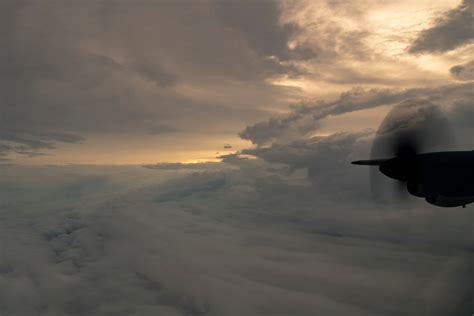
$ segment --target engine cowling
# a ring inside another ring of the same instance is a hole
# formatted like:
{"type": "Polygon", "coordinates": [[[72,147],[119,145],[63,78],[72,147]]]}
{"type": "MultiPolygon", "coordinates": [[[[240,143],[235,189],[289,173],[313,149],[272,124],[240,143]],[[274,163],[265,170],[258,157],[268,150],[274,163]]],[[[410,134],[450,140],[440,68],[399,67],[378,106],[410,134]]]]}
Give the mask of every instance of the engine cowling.
{"type": "Polygon", "coordinates": [[[426,197],[427,195],[427,193],[424,188],[422,184],[418,182],[412,181],[411,181],[407,183],[407,189],[409,193],[417,197],[426,197]]]}
{"type": "Polygon", "coordinates": [[[411,157],[402,157],[394,158],[387,160],[380,164],[379,169],[383,174],[393,179],[398,180],[404,182],[408,182],[416,177],[417,171],[417,164],[416,157],[409,156],[411,157]]]}
{"type": "Polygon", "coordinates": [[[473,202],[474,202],[474,197],[467,197],[463,198],[455,197],[448,197],[440,195],[437,195],[439,196],[425,198],[426,201],[431,204],[442,207],[455,207],[464,206],[473,202]]]}

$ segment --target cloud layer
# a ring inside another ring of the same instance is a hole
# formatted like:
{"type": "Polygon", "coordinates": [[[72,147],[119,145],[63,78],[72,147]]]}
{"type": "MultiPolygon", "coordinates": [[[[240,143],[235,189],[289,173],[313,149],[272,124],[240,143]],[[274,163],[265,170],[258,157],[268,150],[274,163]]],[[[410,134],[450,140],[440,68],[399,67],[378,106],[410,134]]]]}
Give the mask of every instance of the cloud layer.
{"type": "MultiPolygon", "coordinates": [[[[307,108],[318,107],[312,99],[324,99],[320,111],[329,111],[331,100],[348,90],[337,103],[348,102],[359,95],[359,87],[374,94],[393,94],[392,90],[407,90],[419,88],[434,88],[455,82],[449,75],[450,66],[455,80],[469,80],[470,25],[471,1],[465,1],[456,7],[444,2],[411,6],[403,1],[396,5],[385,3],[376,5],[361,1],[346,3],[330,1],[266,1],[224,2],[205,0],[198,3],[138,1],[132,8],[126,1],[99,1],[85,5],[7,1],[2,2],[0,88],[1,130],[16,137],[29,133],[31,139],[43,135],[72,135],[92,142],[82,141],[84,151],[102,151],[101,155],[115,150],[108,138],[121,139],[126,147],[141,143],[143,148],[147,148],[145,139],[153,136],[157,142],[173,142],[182,147],[186,144],[190,153],[202,150],[200,144],[211,138],[220,138],[222,143],[228,142],[244,127],[286,112],[288,104],[303,104],[307,108]],[[440,20],[432,21],[432,11],[445,12],[440,20]],[[447,55],[438,53],[455,50],[456,54],[447,55]],[[196,139],[190,147],[189,138],[196,139]],[[397,11],[403,16],[393,16],[397,11]]],[[[64,155],[60,140],[46,139],[57,149],[47,154],[64,155]]],[[[3,139],[3,154],[15,152],[5,149],[24,145],[3,139]]],[[[258,131],[257,124],[243,133],[244,138],[251,140],[258,131]]],[[[40,150],[29,148],[24,153],[43,154],[40,150]]],[[[255,138],[267,138],[276,137],[271,133],[255,138]]],[[[206,148],[207,157],[217,150],[206,148]]],[[[84,156],[68,154],[67,158],[84,156]]],[[[271,123],[286,125],[284,121],[271,123]]]]}
{"type": "Polygon", "coordinates": [[[266,109],[245,105],[253,99],[265,100],[265,94],[285,96],[287,92],[267,84],[265,79],[282,73],[293,72],[297,76],[298,68],[290,62],[312,58],[311,48],[289,50],[286,44],[299,30],[297,25],[279,21],[279,3],[270,1],[225,2],[205,1],[196,4],[140,1],[132,7],[124,1],[115,2],[101,1],[84,5],[73,4],[62,6],[51,3],[32,3],[24,1],[7,1],[2,4],[0,89],[1,127],[10,134],[26,130],[37,136],[46,133],[86,135],[131,133],[160,135],[177,132],[193,134],[197,128],[206,136],[218,131],[228,133],[235,130],[235,125],[252,116],[261,117],[266,109]],[[248,11],[258,17],[250,28],[245,21],[248,11]],[[244,93],[248,98],[222,98],[225,94],[244,93]]]}
{"type": "Polygon", "coordinates": [[[420,88],[400,90],[386,89],[378,89],[366,90],[358,88],[344,93],[336,100],[331,102],[323,101],[315,101],[300,105],[293,108],[292,112],[288,115],[277,117],[247,127],[239,134],[242,138],[247,139],[258,145],[270,144],[276,142],[284,142],[301,138],[310,135],[318,131],[321,121],[331,116],[336,116],[361,110],[397,104],[410,99],[417,99],[438,104],[447,108],[459,104],[470,104],[473,96],[471,83],[467,83],[460,85],[451,85],[434,88],[420,88]]]}
{"type": "Polygon", "coordinates": [[[407,213],[392,209],[398,216],[382,213],[369,201],[365,170],[351,166],[347,160],[368,150],[364,134],[335,136],[303,144],[290,145],[278,156],[278,148],[252,153],[265,159],[230,158],[220,168],[192,173],[180,171],[125,167],[4,167],[1,181],[3,246],[0,274],[0,310],[2,314],[75,315],[157,315],[313,315],[317,313],[328,315],[352,314],[357,315],[442,315],[465,308],[471,285],[468,273],[470,261],[468,246],[472,238],[468,210],[457,210],[457,218],[424,204],[414,204],[407,213]],[[299,160],[286,157],[291,149],[299,160]],[[304,171],[309,166],[309,179],[304,171]]]}

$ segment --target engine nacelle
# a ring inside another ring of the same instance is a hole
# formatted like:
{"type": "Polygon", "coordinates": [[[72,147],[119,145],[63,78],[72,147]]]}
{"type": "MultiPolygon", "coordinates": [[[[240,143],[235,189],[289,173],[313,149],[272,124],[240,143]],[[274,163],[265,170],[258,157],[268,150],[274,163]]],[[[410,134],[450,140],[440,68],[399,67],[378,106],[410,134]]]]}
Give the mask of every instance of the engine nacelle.
{"type": "Polygon", "coordinates": [[[407,189],[409,193],[417,197],[426,197],[427,195],[427,191],[426,193],[422,184],[418,182],[411,181],[407,183],[407,189]]]}
{"type": "Polygon", "coordinates": [[[382,162],[379,166],[379,170],[385,175],[390,178],[401,181],[407,182],[414,178],[416,175],[417,166],[417,162],[415,157],[410,157],[406,158],[393,158],[382,162]]]}
{"type": "Polygon", "coordinates": [[[442,207],[455,207],[464,206],[473,202],[474,202],[474,197],[458,198],[460,197],[448,197],[440,195],[437,195],[439,196],[425,198],[426,201],[431,204],[442,207]]]}

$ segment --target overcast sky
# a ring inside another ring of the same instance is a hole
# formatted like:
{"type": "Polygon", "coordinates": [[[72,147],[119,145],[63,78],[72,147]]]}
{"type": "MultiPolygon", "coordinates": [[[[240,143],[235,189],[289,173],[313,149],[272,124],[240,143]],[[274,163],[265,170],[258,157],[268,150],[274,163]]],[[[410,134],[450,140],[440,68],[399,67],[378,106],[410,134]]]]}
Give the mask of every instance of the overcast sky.
{"type": "MultiPolygon", "coordinates": [[[[445,209],[413,197],[379,205],[372,200],[368,168],[351,165],[351,161],[369,158],[377,127],[392,109],[413,109],[415,123],[426,123],[431,135],[422,150],[432,150],[447,138],[450,148],[474,150],[474,0],[346,1],[335,0],[241,1],[181,0],[50,1],[0,0],[0,315],[5,316],[111,316],[268,316],[447,316],[469,316],[473,315],[474,207],[445,209]]],[[[388,128],[413,122],[408,120],[388,120],[388,128]]]]}
{"type": "Polygon", "coordinates": [[[400,101],[403,97],[383,99],[364,105],[366,95],[408,93],[410,97],[418,97],[418,88],[426,96],[438,89],[458,89],[468,93],[474,77],[473,52],[472,0],[403,1],[207,1],[85,1],[1,1],[0,3],[0,110],[0,154],[8,163],[47,164],[53,163],[130,164],[161,162],[189,162],[215,160],[216,156],[260,145],[302,137],[375,128],[392,103],[400,101]],[[284,124],[266,128],[269,119],[284,124]],[[286,126],[291,120],[300,127],[286,126]],[[350,98],[359,98],[354,106],[350,98]],[[336,104],[333,111],[328,104],[336,104]]]}

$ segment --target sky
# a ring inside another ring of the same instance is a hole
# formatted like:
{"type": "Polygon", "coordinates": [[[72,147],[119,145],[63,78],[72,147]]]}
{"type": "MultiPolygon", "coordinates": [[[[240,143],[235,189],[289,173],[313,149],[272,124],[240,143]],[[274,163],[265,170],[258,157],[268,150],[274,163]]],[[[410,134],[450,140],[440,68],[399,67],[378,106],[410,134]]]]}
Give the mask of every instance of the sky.
{"type": "Polygon", "coordinates": [[[422,150],[474,150],[474,1],[446,1],[341,1],[337,0],[159,1],[55,1],[3,0],[0,7],[0,315],[5,316],[122,316],[300,316],[313,315],[336,316],[471,316],[474,312],[474,234],[472,204],[464,208],[440,208],[414,197],[379,202],[373,199],[373,184],[390,188],[391,182],[376,182],[368,169],[349,162],[385,154],[380,130],[420,123],[430,132],[422,150]],[[399,108],[408,118],[397,119],[399,108]]]}
{"type": "MultiPolygon", "coordinates": [[[[448,86],[469,86],[472,81],[472,2],[448,0],[436,1],[213,1],[136,1],[133,5],[126,1],[91,1],[62,4],[52,0],[42,2],[20,1],[1,1],[1,92],[0,107],[2,111],[0,140],[2,158],[10,163],[31,164],[137,164],[159,162],[193,162],[218,160],[218,156],[259,145],[250,132],[265,121],[291,116],[302,107],[318,110],[328,103],[341,101],[346,95],[417,89],[441,89],[448,86]]],[[[362,106],[329,113],[304,135],[322,135],[377,127],[391,103],[380,102],[367,111],[362,106]]]]}

